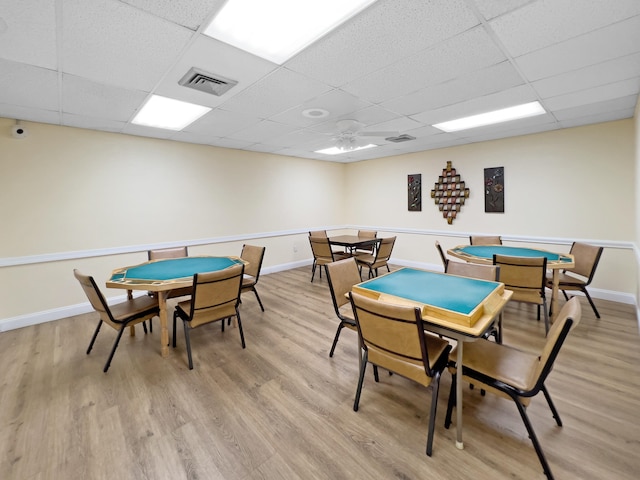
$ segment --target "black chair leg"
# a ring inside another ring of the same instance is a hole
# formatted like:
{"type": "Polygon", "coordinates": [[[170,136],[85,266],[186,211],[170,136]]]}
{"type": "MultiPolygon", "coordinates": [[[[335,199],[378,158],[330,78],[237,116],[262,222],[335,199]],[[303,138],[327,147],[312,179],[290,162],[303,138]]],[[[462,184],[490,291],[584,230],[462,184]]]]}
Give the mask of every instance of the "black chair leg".
{"type": "Polygon", "coordinates": [[[236,313],[238,327],[241,339],[241,344],[243,349],[246,348],[245,340],[242,327],[241,318],[239,313],[236,309],[237,315],[236,313]]]}
{"type": "Polygon", "coordinates": [[[191,370],[193,369],[192,354],[190,342],[190,328],[187,323],[183,321],[185,338],[187,350],[188,357],[188,361],[189,369],[191,370]]]}
{"type": "Polygon", "coordinates": [[[338,327],[335,335],[334,338],[332,346],[330,350],[329,356],[333,358],[334,351],[338,342],[339,337],[342,329],[344,327],[344,323],[341,322],[338,327]]]}
{"type": "Polygon", "coordinates": [[[451,388],[450,391],[445,419],[444,428],[449,429],[451,422],[453,408],[456,403],[456,374],[452,374],[451,388]]]}
{"type": "Polygon", "coordinates": [[[562,421],[556,408],[546,388],[547,387],[543,385],[541,389],[546,399],[552,413],[553,418],[556,420],[556,424],[560,427],[562,427],[562,421]]]}
{"type": "Polygon", "coordinates": [[[553,480],[553,476],[548,463],[542,450],[536,435],[531,424],[529,419],[526,413],[525,407],[516,399],[514,399],[517,406],[519,412],[527,430],[529,436],[533,444],[535,450],[538,456],[540,462],[543,468],[543,472],[549,480],[553,480]]]}
{"type": "Polygon", "coordinates": [[[265,311],[262,303],[257,291],[254,286],[254,288],[252,288],[253,292],[254,292],[258,302],[259,302],[260,307],[263,313],[265,311]]]}
{"type": "Polygon", "coordinates": [[[353,410],[358,411],[360,397],[364,379],[368,358],[368,353],[365,349],[361,362],[360,371],[356,394],[354,402],[353,410]]]}
{"type": "Polygon", "coordinates": [[[430,411],[429,423],[427,440],[426,451],[427,456],[432,456],[432,449],[437,405],[438,396],[441,373],[439,372],[435,374],[431,384],[433,390],[430,411]]]}
{"type": "Polygon", "coordinates": [[[583,294],[584,293],[592,308],[596,317],[596,318],[600,319],[601,318],[599,313],[591,297],[586,289],[582,289],[583,294]]]}
{"type": "Polygon", "coordinates": [[[174,311],[173,322],[173,337],[172,342],[174,349],[176,346],[176,330],[177,316],[177,312],[174,311]]]}
{"type": "Polygon", "coordinates": [[[110,366],[110,364],[117,348],[120,340],[125,329],[126,329],[126,325],[123,325],[118,332],[116,339],[112,347],[110,354],[104,367],[103,372],[107,372],[110,366]]]}
{"type": "Polygon", "coordinates": [[[143,330],[145,334],[145,336],[148,332],[146,324],[146,321],[143,321],[142,324],[143,330]]]}
{"type": "Polygon", "coordinates": [[[102,320],[99,320],[99,322],[97,325],[87,350],[86,352],[87,356],[91,351],[97,336],[100,330],[101,326],[103,322],[102,320]]]}
{"type": "Polygon", "coordinates": [[[314,277],[316,269],[316,264],[317,266],[315,259],[312,266],[312,273],[311,282],[313,282],[314,277]]]}

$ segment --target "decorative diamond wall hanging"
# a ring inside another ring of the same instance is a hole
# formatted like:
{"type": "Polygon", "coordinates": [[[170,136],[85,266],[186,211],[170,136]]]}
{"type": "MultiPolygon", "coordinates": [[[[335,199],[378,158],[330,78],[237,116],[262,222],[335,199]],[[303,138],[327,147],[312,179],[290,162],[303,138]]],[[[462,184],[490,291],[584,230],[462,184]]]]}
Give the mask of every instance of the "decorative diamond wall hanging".
{"type": "Polygon", "coordinates": [[[461,175],[456,173],[456,170],[452,166],[451,161],[447,161],[446,167],[431,191],[431,196],[446,220],[448,224],[452,224],[457,215],[461,211],[461,207],[465,204],[465,199],[469,197],[470,191],[465,185],[465,182],[461,179],[461,175]]]}

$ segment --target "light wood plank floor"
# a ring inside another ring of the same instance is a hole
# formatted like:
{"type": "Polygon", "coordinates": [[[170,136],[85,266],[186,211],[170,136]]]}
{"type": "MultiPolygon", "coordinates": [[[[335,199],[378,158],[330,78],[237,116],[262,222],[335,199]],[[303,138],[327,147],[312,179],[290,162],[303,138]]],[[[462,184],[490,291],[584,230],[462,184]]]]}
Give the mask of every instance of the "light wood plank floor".
{"type": "MultiPolygon", "coordinates": [[[[513,403],[464,388],[464,451],[454,448],[455,428],[446,431],[443,426],[451,376],[443,375],[432,457],[424,455],[431,392],[400,377],[383,375],[378,385],[368,371],[358,413],[352,410],[358,366],[355,332],[344,330],[333,358],[327,357],[336,326],[325,277],[310,283],[309,267],[262,276],[258,288],[267,312],[262,314],[252,293],[244,296],[241,308],[247,348],[242,350],[237,329],[230,328],[221,333],[218,323],[192,332],[195,370],[188,371],[182,326],[178,329],[178,347],[164,360],[159,355],[159,323],[152,334],[144,335],[139,325],[135,337],[124,336],[107,375],[101,371],[116,332],[104,326],[90,356],[84,354],[97,320],[93,313],[0,334],[0,479],[80,479],[328,479],[544,479],[544,475],[513,403]]],[[[605,301],[596,301],[603,318],[598,321],[584,300],[582,322],[569,338],[547,383],[565,425],[557,428],[541,394],[528,409],[556,479],[636,479],[640,470],[640,344],[634,307],[605,301]]],[[[544,323],[536,321],[533,306],[510,304],[505,313],[505,342],[534,350],[543,343],[544,323]]]]}

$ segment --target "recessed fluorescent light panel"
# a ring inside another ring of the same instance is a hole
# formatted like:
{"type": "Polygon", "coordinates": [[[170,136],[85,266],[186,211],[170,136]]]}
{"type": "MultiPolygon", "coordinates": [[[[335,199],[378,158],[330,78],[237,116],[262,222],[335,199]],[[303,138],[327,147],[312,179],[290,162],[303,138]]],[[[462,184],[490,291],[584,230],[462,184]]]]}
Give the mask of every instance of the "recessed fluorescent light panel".
{"type": "Polygon", "coordinates": [[[156,95],[152,95],[146,103],[137,114],[132,121],[133,124],[148,126],[157,128],[180,131],[181,130],[211,110],[211,108],[156,95]]]}
{"type": "Polygon", "coordinates": [[[329,155],[335,155],[344,153],[353,152],[360,150],[376,147],[379,145],[372,144],[368,144],[368,145],[357,147],[350,150],[345,150],[335,146],[330,148],[315,151],[315,153],[319,153],[329,155]]]}
{"type": "Polygon", "coordinates": [[[282,64],[297,53],[377,0],[228,0],[206,29],[204,34],[266,59],[277,64],[282,64]]]}
{"type": "Polygon", "coordinates": [[[446,132],[453,132],[463,130],[494,124],[545,114],[546,112],[539,102],[535,101],[530,103],[519,105],[485,113],[462,118],[432,125],[435,127],[446,132]]]}

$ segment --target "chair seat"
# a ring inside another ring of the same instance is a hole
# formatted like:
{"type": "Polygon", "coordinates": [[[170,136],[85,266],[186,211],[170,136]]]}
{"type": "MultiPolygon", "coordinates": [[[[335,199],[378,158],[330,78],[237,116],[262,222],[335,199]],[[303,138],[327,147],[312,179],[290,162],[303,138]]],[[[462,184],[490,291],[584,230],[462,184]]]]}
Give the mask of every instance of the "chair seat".
{"type": "MultiPolygon", "coordinates": [[[[503,344],[499,344],[488,340],[466,343],[463,352],[463,365],[467,368],[481,372],[493,378],[525,391],[533,388],[536,380],[536,369],[539,363],[538,355],[521,351],[503,344]]],[[[450,362],[455,363],[457,352],[456,346],[449,356],[450,362]]]]}
{"type": "Polygon", "coordinates": [[[245,274],[243,275],[242,284],[242,288],[248,288],[254,286],[256,283],[256,279],[254,276],[245,274]]]}
{"type": "MultiPolygon", "coordinates": [[[[587,284],[586,280],[583,280],[574,276],[560,272],[559,275],[559,285],[563,287],[575,287],[579,289],[587,284]]],[[[550,289],[553,284],[553,277],[547,277],[547,285],[550,289]]]]}
{"type": "MultiPolygon", "coordinates": [[[[338,308],[339,315],[342,320],[350,320],[354,323],[353,324],[352,326],[355,331],[355,318],[353,313],[353,309],[350,303],[347,303],[338,308]]],[[[344,325],[347,326],[351,326],[349,325],[344,325]]]]}
{"type": "Polygon", "coordinates": [[[109,308],[115,321],[122,321],[135,315],[142,314],[148,310],[159,307],[157,299],[145,295],[137,297],[131,300],[116,304],[109,308]]]}

